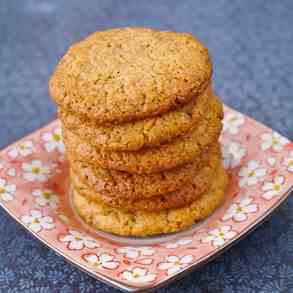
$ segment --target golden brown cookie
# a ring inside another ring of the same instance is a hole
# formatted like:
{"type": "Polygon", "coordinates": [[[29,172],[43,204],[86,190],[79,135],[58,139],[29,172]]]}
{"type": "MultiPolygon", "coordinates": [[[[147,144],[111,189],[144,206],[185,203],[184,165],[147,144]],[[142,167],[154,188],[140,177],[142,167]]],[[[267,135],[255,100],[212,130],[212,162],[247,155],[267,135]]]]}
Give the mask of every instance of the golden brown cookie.
{"type": "Polygon", "coordinates": [[[67,129],[64,129],[64,141],[69,157],[74,157],[82,161],[92,163],[103,168],[125,171],[131,173],[153,173],[174,168],[181,165],[186,164],[192,161],[204,151],[213,143],[217,141],[222,128],[221,122],[223,115],[222,103],[217,97],[213,97],[210,101],[210,108],[203,116],[195,128],[183,136],[175,139],[172,142],[163,144],[158,147],[146,148],[140,150],[136,152],[109,152],[97,149],[88,142],[84,141],[67,129]]]}
{"type": "Polygon", "coordinates": [[[71,172],[71,180],[74,189],[87,198],[87,199],[107,204],[112,207],[119,208],[123,210],[134,211],[142,210],[149,211],[160,211],[164,209],[176,208],[184,206],[192,202],[204,192],[207,190],[214,177],[218,164],[215,166],[206,166],[193,176],[191,182],[172,192],[147,198],[140,197],[139,199],[131,198],[126,199],[118,196],[119,194],[113,197],[101,192],[97,192],[88,185],[84,184],[77,175],[71,172]]]}
{"type": "Polygon", "coordinates": [[[165,233],[177,232],[190,226],[201,219],[205,218],[215,210],[220,204],[224,197],[226,187],[228,183],[228,176],[225,170],[220,166],[211,185],[209,190],[190,204],[181,208],[165,210],[157,212],[135,211],[137,212],[126,212],[118,208],[113,208],[107,205],[91,201],[76,191],[73,194],[73,203],[78,214],[89,224],[98,230],[120,235],[125,236],[147,236],[165,233]]]}
{"type": "MultiPolygon", "coordinates": [[[[220,148],[218,144],[214,144],[205,152],[196,158],[192,163],[158,173],[148,174],[131,174],[126,172],[99,168],[94,165],[72,159],[70,163],[72,171],[79,177],[80,181],[84,182],[92,191],[92,193],[97,193],[104,197],[114,197],[123,200],[127,199],[132,200],[151,197],[172,192],[179,189],[184,185],[189,184],[194,178],[195,174],[199,173],[203,167],[208,167],[213,170],[218,164],[220,160],[220,148]]],[[[204,179],[201,183],[204,184],[204,179]]]]}
{"type": "Polygon", "coordinates": [[[212,88],[209,85],[208,88],[201,94],[184,106],[168,112],[162,115],[141,120],[117,125],[117,124],[98,125],[94,120],[90,120],[86,117],[62,108],[59,109],[59,117],[66,128],[85,140],[91,141],[97,148],[110,151],[136,151],[144,147],[151,146],[155,146],[172,139],[189,131],[200,119],[207,109],[209,99],[213,96],[212,88]]]}
{"type": "Polygon", "coordinates": [[[199,94],[206,88],[210,81],[212,72],[212,65],[206,48],[192,35],[184,33],[166,32],[143,28],[118,28],[94,33],[87,38],[71,46],[56,68],[54,73],[49,82],[49,93],[59,106],[82,114],[101,123],[108,122],[124,122],[158,115],[186,103],[199,94]]]}

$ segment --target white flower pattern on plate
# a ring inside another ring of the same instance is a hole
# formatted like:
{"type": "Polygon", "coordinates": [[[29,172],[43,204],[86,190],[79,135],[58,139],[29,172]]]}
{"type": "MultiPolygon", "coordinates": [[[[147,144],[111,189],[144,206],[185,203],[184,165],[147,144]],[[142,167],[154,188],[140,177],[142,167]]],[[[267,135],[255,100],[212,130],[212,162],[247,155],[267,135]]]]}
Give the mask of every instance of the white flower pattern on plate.
{"type": "Polygon", "coordinates": [[[245,120],[244,115],[243,115],[239,113],[229,113],[225,115],[223,121],[223,132],[228,132],[232,135],[239,133],[240,129],[240,127],[244,124],[245,120]]]}
{"type": "Polygon", "coordinates": [[[190,264],[191,264],[194,258],[192,255],[185,255],[180,257],[175,255],[172,255],[167,257],[165,262],[163,262],[158,265],[158,269],[161,270],[167,271],[168,276],[169,275],[172,275],[178,272],[183,269],[190,264]]]}
{"type": "Polygon", "coordinates": [[[265,133],[261,135],[262,140],[261,149],[264,150],[272,149],[273,151],[278,152],[282,151],[283,147],[290,142],[289,141],[289,140],[278,133],[277,132],[274,132],[270,133],[265,133]]]}
{"type": "Polygon", "coordinates": [[[248,214],[256,212],[258,209],[258,205],[254,203],[253,202],[253,198],[251,197],[242,197],[238,203],[232,203],[231,205],[226,212],[222,219],[224,221],[226,221],[232,219],[237,222],[241,222],[247,220],[248,216],[248,214]]]}
{"type": "Polygon", "coordinates": [[[223,163],[224,167],[229,168],[233,168],[237,167],[240,163],[242,158],[245,156],[246,152],[246,150],[237,142],[231,142],[225,145],[223,143],[222,147],[223,163]]]}
{"type": "Polygon", "coordinates": [[[257,184],[259,180],[260,179],[266,175],[266,169],[259,166],[261,165],[257,162],[258,161],[253,160],[252,160],[248,162],[247,166],[242,167],[239,172],[238,175],[241,177],[239,181],[239,186],[242,187],[247,186],[251,186],[257,184]]]}
{"type": "Polygon", "coordinates": [[[32,191],[32,194],[35,198],[36,196],[36,202],[39,206],[43,207],[45,206],[49,206],[52,208],[57,208],[57,207],[59,203],[59,197],[55,194],[54,194],[52,190],[46,189],[42,190],[40,189],[36,189],[32,191]]]}
{"type": "Polygon", "coordinates": [[[154,254],[155,252],[155,250],[151,247],[146,247],[148,246],[142,247],[132,247],[128,246],[126,247],[122,247],[117,249],[117,253],[119,254],[123,254],[128,258],[133,259],[145,256],[150,256],[154,254]]]}
{"type": "Polygon", "coordinates": [[[267,200],[271,200],[274,197],[280,194],[283,190],[285,179],[283,176],[277,176],[270,182],[265,182],[262,188],[263,191],[265,191],[262,195],[263,198],[267,200]]]}
{"type": "Polygon", "coordinates": [[[172,242],[168,242],[161,245],[168,249],[175,249],[181,246],[184,246],[189,244],[192,243],[192,239],[179,239],[179,240],[172,242]]]}
{"type": "Polygon", "coordinates": [[[267,158],[267,162],[272,168],[276,163],[276,158],[274,157],[269,157],[267,158]]]}
{"type": "Polygon", "coordinates": [[[287,168],[288,171],[292,173],[293,173],[293,152],[292,150],[289,154],[289,157],[285,159],[284,159],[283,163],[287,168]]]}
{"type": "Polygon", "coordinates": [[[79,232],[74,230],[69,230],[69,234],[59,236],[59,241],[67,243],[70,250],[81,250],[85,248],[93,249],[99,247],[99,243],[94,239],[79,232]]]}
{"type": "Polygon", "coordinates": [[[24,141],[20,143],[15,147],[14,147],[10,150],[9,150],[8,154],[11,158],[15,158],[20,155],[21,156],[27,156],[33,153],[34,151],[34,145],[32,141],[24,141]]]}
{"type": "Polygon", "coordinates": [[[83,259],[90,264],[96,268],[101,269],[108,269],[112,270],[117,269],[119,265],[119,261],[114,258],[111,254],[105,253],[98,255],[94,253],[91,253],[83,255],[83,259]]]}
{"type": "Polygon", "coordinates": [[[16,190],[16,186],[13,184],[8,184],[6,180],[2,178],[0,178],[0,200],[6,202],[12,201],[13,199],[13,195],[16,190]]]}
{"type": "Polygon", "coordinates": [[[9,170],[8,168],[7,175],[9,176],[14,177],[18,174],[16,174],[16,169],[14,168],[10,168],[9,170]]]}
{"type": "Polygon", "coordinates": [[[40,160],[34,160],[30,162],[32,163],[24,163],[22,164],[22,168],[24,172],[23,176],[26,180],[31,182],[34,181],[38,181],[43,182],[47,180],[49,176],[50,171],[48,166],[44,165],[40,160]]]}
{"type": "Polygon", "coordinates": [[[25,215],[21,217],[21,221],[30,229],[34,232],[37,233],[41,231],[42,229],[49,230],[55,228],[55,225],[52,217],[48,216],[43,216],[41,211],[37,210],[31,210],[29,215],[25,215]]]}
{"type": "Polygon", "coordinates": [[[207,237],[202,239],[201,241],[204,243],[210,243],[215,247],[219,247],[223,245],[229,240],[235,237],[237,233],[236,232],[232,230],[231,226],[227,226],[229,225],[225,226],[221,226],[223,227],[216,228],[208,232],[208,236],[207,237]]]}
{"type": "Polygon", "coordinates": [[[143,283],[147,283],[152,282],[156,279],[156,274],[152,273],[148,273],[148,270],[138,267],[131,268],[133,269],[123,271],[120,275],[121,278],[135,284],[143,283]]]}
{"type": "Polygon", "coordinates": [[[45,142],[44,146],[47,152],[51,152],[55,150],[56,148],[60,153],[64,153],[65,149],[62,138],[62,132],[60,127],[58,127],[54,129],[53,132],[48,132],[43,134],[42,137],[42,138],[45,142]]]}

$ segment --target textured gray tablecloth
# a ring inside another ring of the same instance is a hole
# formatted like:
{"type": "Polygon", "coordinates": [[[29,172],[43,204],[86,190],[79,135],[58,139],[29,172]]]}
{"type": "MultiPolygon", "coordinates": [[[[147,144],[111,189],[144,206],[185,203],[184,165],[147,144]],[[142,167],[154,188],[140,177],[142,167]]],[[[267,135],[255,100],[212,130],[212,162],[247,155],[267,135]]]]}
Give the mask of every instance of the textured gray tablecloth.
{"type": "MultiPolygon", "coordinates": [[[[3,147],[37,128],[53,118],[56,110],[47,93],[47,81],[57,61],[71,43],[94,31],[117,26],[151,26],[157,28],[192,32],[202,40],[210,50],[214,63],[214,84],[216,91],[227,104],[263,122],[293,140],[293,1],[227,1],[223,0],[213,1],[102,1],[60,0],[56,1],[28,0],[0,0],[0,146],[3,147]]],[[[258,229],[211,263],[180,281],[159,291],[164,292],[293,292],[293,201],[291,197],[277,213],[258,229]]],[[[0,292],[113,292],[113,289],[89,277],[84,273],[73,267],[42,245],[19,226],[1,208],[0,213],[0,292]]]]}

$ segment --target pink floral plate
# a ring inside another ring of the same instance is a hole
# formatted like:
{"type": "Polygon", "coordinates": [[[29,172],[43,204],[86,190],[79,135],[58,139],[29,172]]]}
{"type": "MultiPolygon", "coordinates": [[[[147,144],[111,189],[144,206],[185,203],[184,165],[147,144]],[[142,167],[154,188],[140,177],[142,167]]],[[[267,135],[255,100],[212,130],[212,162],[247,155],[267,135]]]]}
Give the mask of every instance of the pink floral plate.
{"type": "Polygon", "coordinates": [[[186,231],[169,235],[141,239],[120,237],[94,231],[81,222],[72,209],[70,203],[70,191],[68,179],[68,168],[65,158],[59,122],[55,121],[3,150],[0,154],[0,204],[11,216],[46,245],[83,270],[98,279],[125,291],[136,292],[159,287],[196,268],[214,257],[250,231],[282,203],[289,194],[293,184],[293,143],[279,134],[248,117],[225,106],[224,130],[221,139],[224,165],[231,171],[231,181],[223,204],[213,215],[186,231]]]}

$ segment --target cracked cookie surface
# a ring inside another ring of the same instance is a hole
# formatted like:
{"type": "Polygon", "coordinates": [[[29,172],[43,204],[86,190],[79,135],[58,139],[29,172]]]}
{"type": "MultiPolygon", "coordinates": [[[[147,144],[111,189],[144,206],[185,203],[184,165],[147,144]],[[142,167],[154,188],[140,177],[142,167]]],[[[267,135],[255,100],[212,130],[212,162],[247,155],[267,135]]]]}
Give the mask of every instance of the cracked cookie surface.
{"type": "Polygon", "coordinates": [[[141,210],[154,212],[172,208],[176,208],[188,205],[208,189],[209,185],[212,181],[219,163],[220,162],[213,162],[214,164],[206,166],[200,169],[198,173],[194,175],[191,181],[175,191],[147,198],[131,198],[126,199],[118,196],[113,197],[100,192],[97,192],[87,185],[82,182],[78,176],[71,172],[71,181],[74,189],[75,189],[82,195],[88,199],[100,203],[105,203],[112,207],[119,208],[126,211],[137,211],[141,210]]]}
{"type": "Polygon", "coordinates": [[[95,120],[99,123],[112,122],[122,122],[135,120],[157,115],[168,111],[188,102],[194,97],[202,93],[211,80],[212,64],[207,50],[192,34],[161,31],[144,28],[118,28],[94,33],[85,39],[72,45],[60,61],[55,70],[49,82],[49,91],[51,96],[59,106],[66,108],[95,120]]]}
{"type": "Polygon", "coordinates": [[[181,137],[175,138],[172,142],[163,144],[157,147],[144,148],[136,152],[110,152],[97,149],[87,141],[83,140],[68,129],[63,128],[64,140],[69,157],[74,157],[80,160],[91,163],[103,168],[125,171],[131,173],[148,174],[170,169],[186,164],[191,162],[211,145],[218,140],[222,127],[223,110],[221,101],[216,96],[210,99],[208,111],[204,114],[202,118],[193,129],[181,137]]]}
{"type": "Polygon", "coordinates": [[[155,146],[172,139],[189,131],[200,119],[207,109],[209,99],[213,96],[211,85],[206,90],[187,104],[174,110],[155,117],[146,118],[141,120],[120,124],[107,123],[107,125],[99,125],[93,120],[87,119],[86,117],[62,108],[59,109],[59,115],[58,115],[65,127],[83,139],[91,141],[97,148],[110,151],[136,151],[144,147],[155,146]]]}
{"type": "Polygon", "coordinates": [[[73,192],[73,203],[77,212],[84,221],[96,229],[115,234],[126,236],[147,236],[165,233],[177,232],[190,226],[201,219],[205,218],[217,208],[222,202],[228,182],[228,176],[225,170],[220,166],[216,172],[215,179],[210,186],[210,189],[196,199],[190,204],[184,207],[164,210],[157,212],[137,211],[131,212],[127,212],[117,208],[113,208],[107,205],[95,202],[88,199],[75,190],[73,192]]]}
{"type": "Polygon", "coordinates": [[[212,169],[215,169],[220,160],[220,148],[218,142],[209,147],[207,151],[195,158],[195,160],[189,164],[184,165],[180,167],[152,174],[130,174],[126,172],[106,169],[97,167],[91,164],[84,162],[78,161],[73,158],[70,161],[71,170],[79,179],[82,182],[90,188],[92,195],[96,193],[103,197],[116,198],[123,200],[128,199],[132,201],[137,199],[148,198],[163,194],[169,193],[179,189],[192,181],[195,175],[201,172],[202,168],[207,166],[212,169]]]}

